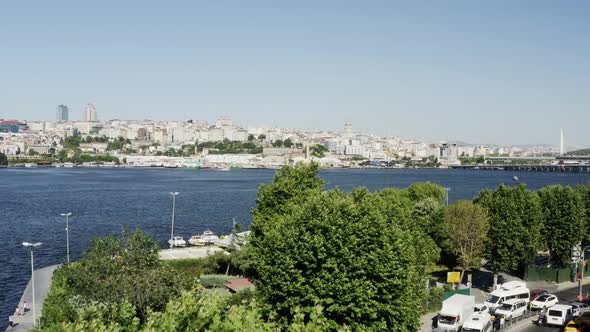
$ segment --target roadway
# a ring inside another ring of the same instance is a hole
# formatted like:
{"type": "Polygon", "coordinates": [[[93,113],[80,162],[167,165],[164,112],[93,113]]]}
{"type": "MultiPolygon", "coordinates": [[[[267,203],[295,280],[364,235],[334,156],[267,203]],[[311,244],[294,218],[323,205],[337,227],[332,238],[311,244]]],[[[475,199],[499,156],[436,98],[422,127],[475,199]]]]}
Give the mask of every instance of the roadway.
{"type": "MultiPolygon", "coordinates": [[[[532,319],[529,319],[529,322],[523,322],[517,325],[518,331],[527,332],[531,332],[544,331],[548,332],[550,331],[555,332],[564,330],[563,328],[542,326],[538,326],[534,324],[532,319]]],[[[573,288],[555,292],[553,294],[557,295],[559,300],[559,304],[566,304],[571,302],[575,302],[578,295],[579,288],[573,288]]],[[[584,284],[584,292],[586,292],[589,286],[584,284]]],[[[538,316],[533,316],[533,319],[537,317],[538,316]]]]}

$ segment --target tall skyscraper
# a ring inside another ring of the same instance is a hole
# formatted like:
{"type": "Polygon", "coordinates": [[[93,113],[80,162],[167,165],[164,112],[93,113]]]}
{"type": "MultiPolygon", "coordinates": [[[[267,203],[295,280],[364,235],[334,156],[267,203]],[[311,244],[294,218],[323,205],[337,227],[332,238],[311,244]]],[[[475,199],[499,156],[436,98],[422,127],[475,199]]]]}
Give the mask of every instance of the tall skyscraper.
{"type": "Polygon", "coordinates": [[[95,105],[93,103],[89,103],[85,106],[84,111],[84,121],[91,122],[96,122],[97,120],[97,113],[95,105]]]}
{"type": "Polygon", "coordinates": [[[56,116],[56,120],[59,122],[64,121],[68,121],[69,119],[69,110],[67,106],[62,104],[57,106],[56,116]]]}
{"type": "Polygon", "coordinates": [[[347,121],[344,125],[344,137],[347,138],[352,138],[353,135],[352,130],[353,132],[352,124],[348,122],[347,121]]]}

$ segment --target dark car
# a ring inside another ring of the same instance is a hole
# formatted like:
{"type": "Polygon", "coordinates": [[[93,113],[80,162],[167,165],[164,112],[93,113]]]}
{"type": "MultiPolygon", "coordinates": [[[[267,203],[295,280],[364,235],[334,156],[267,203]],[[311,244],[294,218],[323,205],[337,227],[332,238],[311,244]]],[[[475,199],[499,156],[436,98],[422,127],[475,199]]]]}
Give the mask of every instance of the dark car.
{"type": "Polygon", "coordinates": [[[535,289],[530,291],[530,296],[529,301],[533,301],[535,299],[539,296],[544,294],[548,294],[548,291],[541,289],[535,289]]]}

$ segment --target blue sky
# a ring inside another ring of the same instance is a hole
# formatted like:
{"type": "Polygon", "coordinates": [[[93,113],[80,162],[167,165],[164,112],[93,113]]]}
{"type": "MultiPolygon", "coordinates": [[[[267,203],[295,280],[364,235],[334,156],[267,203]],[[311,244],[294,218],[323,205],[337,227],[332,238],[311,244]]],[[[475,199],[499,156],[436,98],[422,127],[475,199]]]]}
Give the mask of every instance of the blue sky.
{"type": "Polygon", "coordinates": [[[223,115],[243,124],[315,129],[340,130],[347,120],[360,132],[436,141],[448,139],[482,143],[516,144],[539,143],[558,144],[560,127],[564,128],[568,144],[590,147],[590,1],[405,1],[93,1],[54,1],[0,1],[0,118],[53,120],[57,104],[68,104],[71,119],[80,119],[84,103],[95,102],[100,119],[193,119],[213,121],[223,115]]]}

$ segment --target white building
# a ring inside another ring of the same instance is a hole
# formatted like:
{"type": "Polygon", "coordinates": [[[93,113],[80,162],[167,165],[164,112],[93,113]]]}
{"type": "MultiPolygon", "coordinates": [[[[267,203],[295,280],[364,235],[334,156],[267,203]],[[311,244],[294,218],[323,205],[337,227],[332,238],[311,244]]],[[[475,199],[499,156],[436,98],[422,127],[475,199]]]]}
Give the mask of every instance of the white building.
{"type": "Polygon", "coordinates": [[[89,103],[85,106],[84,111],[84,115],[83,120],[87,122],[96,122],[97,120],[97,113],[95,105],[93,103],[89,103]]]}

